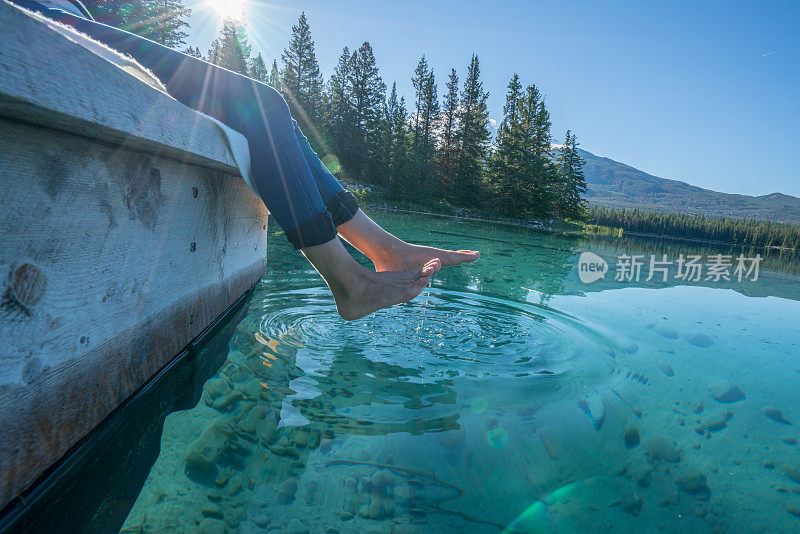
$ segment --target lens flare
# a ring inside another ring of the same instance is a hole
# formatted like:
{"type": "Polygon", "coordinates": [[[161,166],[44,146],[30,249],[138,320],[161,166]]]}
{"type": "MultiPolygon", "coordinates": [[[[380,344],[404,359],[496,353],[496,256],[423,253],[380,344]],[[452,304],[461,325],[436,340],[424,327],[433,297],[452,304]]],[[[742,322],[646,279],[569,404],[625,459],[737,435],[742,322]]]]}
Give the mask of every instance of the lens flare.
{"type": "Polygon", "coordinates": [[[205,6],[213,11],[220,19],[240,19],[244,18],[244,15],[246,0],[205,0],[205,6]]]}

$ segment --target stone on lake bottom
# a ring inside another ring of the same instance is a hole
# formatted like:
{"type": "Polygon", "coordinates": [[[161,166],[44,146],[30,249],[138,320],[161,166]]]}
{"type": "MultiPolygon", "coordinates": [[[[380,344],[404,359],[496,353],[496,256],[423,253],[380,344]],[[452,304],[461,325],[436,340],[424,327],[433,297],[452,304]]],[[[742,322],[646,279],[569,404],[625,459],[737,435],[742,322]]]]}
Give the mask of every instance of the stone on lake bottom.
{"type": "Polygon", "coordinates": [[[281,531],[287,534],[308,534],[309,530],[306,526],[301,523],[298,519],[294,518],[289,523],[286,529],[281,531]]]}
{"type": "Polygon", "coordinates": [[[773,406],[768,405],[762,408],[761,410],[764,415],[770,419],[784,425],[791,425],[792,423],[786,419],[783,415],[781,410],[773,406]]]}
{"type": "Polygon", "coordinates": [[[217,519],[207,518],[200,522],[198,530],[199,534],[224,534],[226,530],[225,524],[221,521],[217,519]]]}
{"type": "Polygon", "coordinates": [[[688,343],[701,348],[705,348],[709,347],[713,344],[713,340],[707,335],[703,333],[696,333],[686,338],[688,343]]]}
{"type": "Polygon", "coordinates": [[[672,463],[678,463],[681,459],[681,451],[673,441],[663,436],[657,436],[650,442],[647,453],[648,455],[653,461],[664,461],[672,463]]]}
{"type": "Polygon", "coordinates": [[[643,503],[642,499],[634,495],[630,495],[625,499],[623,500],[622,507],[624,511],[633,515],[638,515],[643,507],[643,503]]]}
{"type": "Polygon", "coordinates": [[[789,478],[795,482],[800,483],[800,464],[790,464],[785,466],[784,467],[784,472],[789,478]]]}
{"type": "Polygon", "coordinates": [[[673,328],[665,325],[661,325],[656,327],[655,331],[662,336],[668,339],[678,339],[678,332],[673,328]]]}
{"type": "Polygon", "coordinates": [[[674,371],[670,363],[662,359],[658,361],[658,365],[661,370],[666,376],[670,377],[674,377],[674,371]]]}
{"type": "Polygon", "coordinates": [[[746,395],[740,390],[738,386],[725,380],[718,379],[712,382],[709,386],[709,390],[714,398],[719,402],[727,404],[739,401],[745,399],[746,395]]]}
{"type": "Polygon", "coordinates": [[[627,423],[624,429],[624,443],[627,448],[632,448],[638,446],[640,442],[640,438],[638,426],[634,423],[627,423]]]}
{"type": "Polygon", "coordinates": [[[710,496],[710,490],[707,485],[706,476],[698,470],[692,469],[690,472],[678,478],[676,482],[677,486],[683,491],[692,495],[701,500],[707,500],[710,496]]]}
{"type": "Polygon", "coordinates": [[[707,414],[705,417],[701,418],[699,428],[704,431],[715,432],[723,429],[727,427],[727,422],[731,420],[733,416],[732,412],[727,410],[723,411],[719,411],[707,414]]]}

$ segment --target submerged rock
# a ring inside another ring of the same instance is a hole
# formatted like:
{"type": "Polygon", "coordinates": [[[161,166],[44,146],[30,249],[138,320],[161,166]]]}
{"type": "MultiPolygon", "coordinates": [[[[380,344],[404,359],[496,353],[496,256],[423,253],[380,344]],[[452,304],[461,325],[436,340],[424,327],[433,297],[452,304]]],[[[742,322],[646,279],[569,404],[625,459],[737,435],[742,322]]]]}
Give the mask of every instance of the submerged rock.
{"type": "Polygon", "coordinates": [[[800,497],[793,497],[786,505],[786,510],[793,515],[800,517],[800,497]]]}
{"type": "Polygon", "coordinates": [[[622,503],[622,508],[624,511],[633,515],[638,515],[642,509],[644,504],[641,498],[640,498],[634,494],[632,495],[626,496],[622,503]]]}
{"type": "Polygon", "coordinates": [[[309,530],[303,523],[295,518],[291,520],[286,528],[281,531],[287,534],[308,534],[309,530]]]}
{"type": "Polygon", "coordinates": [[[654,461],[664,461],[672,463],[676,463],[680,461],[682,456],[680,450],[675,442],[663,436],[657,436],[649,443],[647,454],[654,461]]]}
{"type": "Polygon", "coordinates": [[[712,339],[707,335],[703,333],[696,333],[687,337],[687,342],[693,345],[701,348],[705,348],[710,347],[714,343],[712,339]]]}
{"type": "Polygon", "coordinates": [[[700,420],[700,424],[696,429],[698,433],[713,432],[719,431],[727,427],[727,422],[731,420],[733,416],[732,412],[725,410],[727,411],[719,411],[708,414],[700,420]]]}
{"type": "Polygon", "coordinates": [[[634,423],[627,423],[625,426],[623,435],[624,439],[624,443],[627,448],[633,448],[639,445],[640,441],[640,438],[638,426],[634,423]]]}
{"type": "Polygon", "coordinates": [[[639,348],[635,342],[631,341],[626,341],[621,345],[621,349],[627,354],[632,355],[638,352],[639,348]]]}
{"type": "Polygon", "coordinates": [[[770,419],[784,425],[791,425],[792,423],[786,419],[783,415],[781,410],[773,406],[768,405],[762,408],[761,410],[764,415],[770,419]]]}
{"type": "Polygon", "coordinates": [[[266,527],[270,524],[271,520],[269,517],[263,514],[260,514],[253,518],[253,523],[254,521],[255,525],[261,528],[265,528],[266,527]]]}
{"type": "Polygon", "coordinates": [[[203,516],[213,518],[219,519],[223,519],[223,516],[221,507],[214,503],[210,502],[205,504],[201,507],[201,512],[203,516]]]}
{"type": "Polygon", "coordinates": [[[665,360],[662,359],[658,361],[658,365],[661,370],[665,375],[669,377],[673,377],[674,375],[674,371],[670,364],[670,363],[665,360]]]}
{"type": "Polygon", "coordinates": [[[215,378],[207,381],[204,386],[204,391],[207,395],[206,404],[211,405],[211,401],[221,397],[230,393],[232,389],[227,380],[220,378],[215,378]]]}
{"type": "Polygon", "coordinates": [[[668,339],[678,339],[678,333],[674,328],[665,325],[661,325],[657,327],[656,326],[655,331],[662,336],[668,339]]]}
{"type": "Polygon", "coordinates": [[[207,518],[200,522],[198,530],[199,534],[224,534],[227,530],[224,523],[217,519],[207,518]]]}
{"type": "Polygon", "coordinates": [[[785,466],[784,467],[784,472],[789,478],[795,482],[800,483],[800,464],[790,464],[785,466]]]}
{"type": "Polygon", "coordinates": [[[728,404],[742,400],[746,398],[746,395],[741,391],[737,385],[731,383],[726,380],[719,379],[712,382],[709,386],[709,390],[714,398],[719,402],[728,404]]]}
{"type": "Polygon", "coordinates": [[[209,486],[214,485],[219,475],[219,471],[216,462],[223,453],[229,446],[232,433],[225,423],[220,421],[215,421],[195,440],[190,445],[185,462],[185,474],[195,482],[209,486]]]}
{"type": "Polygon", "coordinates": [[[277,501],[281,504],[289,504],[294,501],[298,488],[297,478],[293,477],[288,479],[282,484],[281,489],[277,497],[277,501]]]}
{"type": "Polygon", "coordinates": [[[596,395],[585,398],[579,401],[579,406],[592,423],[595,430],[599,430],[602,426],[605,420],[605,407],[601,396],[596,395]]]}
{"type": "Polygon", "coordinates": [[[701,500],[707,500],[710,496],[710,490],[708,487],[706,477],[703,473],[696,469],[691,469],[688,473],[678,478],[676,484],[681,490],[692,495],[701,500]]]}

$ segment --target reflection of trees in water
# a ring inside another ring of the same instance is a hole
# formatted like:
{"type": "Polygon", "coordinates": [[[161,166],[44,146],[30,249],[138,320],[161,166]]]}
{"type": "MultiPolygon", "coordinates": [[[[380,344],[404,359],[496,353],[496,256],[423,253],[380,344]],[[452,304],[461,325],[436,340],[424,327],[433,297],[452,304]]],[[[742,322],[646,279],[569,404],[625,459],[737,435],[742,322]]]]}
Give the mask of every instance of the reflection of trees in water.
{"type": "MultiPolygon", "coordinates": [[[[603,236],[597,236],[584,245],[584,249],[597,253],[609,263],[609,273],[605,279],[588,285],[576,281],[572,292],[594,291],[632,287],[661,288],[686,285],[722,289],[732,289],[737,292],[749,296],[776,296],[800,301],[800,287],[794,277],[800,272],[800,257],[790,251],[738,246],[704,245],[667,240],[654,240],[627,236],[619,238],[603,236]],[[700,281],[685,281],[677,278],[677,260],[682,253],[686,257],[693,255],[700,256],[702,264],[707,265],[709,256],[720,254],[732,256],[731,279],[727,281],[706,280],[705,267],[700,281]],[[620,255],[640,255],[642,263],[642,275],[639,282],[614,282],[614,264],[620,255]],[[736,259],[740,255],[750,258],[761,255],[758,280],[744,279],[740,282],[733,275],[736,259]],[[668,279],[664,282],[660,273],[656,274],[651,282],[646,281],[649,270],[650,255],[655,255],[658,262],[665,255],[673,264],[669,266],[668,279]]],[[[573,261],[577,264],[577,258],[573,261]]]]}
{"type": "Polygon", "coordinates": [[[649,239],[623,235],[623,237],[599,236],[592,238],[592,243],[597,243],[604,247],[620,250],[634,251],[638,254],[645,254],[648,259],[650,254],[666,254],[670,257],[676,257],[680,254],[689,255],[689,254],[705,256],[716,254],[730,255],[736,257],[742,254],[746,257],[753,257],[759,254],[762,258],[761,267],[777,271],[793,274],[800,274],[800,251],[796,250],[743,246],[730,246],[715,244],[692,243],[684,241],[661,239],[649,239]]]}

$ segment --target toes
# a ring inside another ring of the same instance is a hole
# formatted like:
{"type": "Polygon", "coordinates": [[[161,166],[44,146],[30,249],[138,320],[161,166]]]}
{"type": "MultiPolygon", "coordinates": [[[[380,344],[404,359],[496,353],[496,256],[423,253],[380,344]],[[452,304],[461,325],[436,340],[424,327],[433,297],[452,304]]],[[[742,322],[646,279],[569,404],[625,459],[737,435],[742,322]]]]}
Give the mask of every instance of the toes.
{"type": "Polygon", "coordinates": [[[469,262],[476,261],[480,255],[480,251],[464,250],[460,250],[455,252],[461,262],[469,262]]]}
{"type": "Polygon", "coordinates": [[[430,279],[426,276],[419,279],[415,281],[410,285],[406,288],[404,296],[406,301],[411,300],[418,296],[426,287],[430,279]]]}
{"type": "Polygon", "coordinates": [[[441,267],[441,261],[437,258],[436,258],[429,261],[419,270],[417,275],[417,279],[420,279],[424,277],[429,277],[436,273],[441,267]]]}
{"type": "Polygon", "coordinates": [[[479,251],[463,250],[459,250],[457,251],[443,251],[442,257],[444,266],[455,266],[467,262],[471,262],[477,260],[479,256],[479,251]]]}
{"type": "Polygon", "coordinates": [[[479,257],[480,253],[479,251],[471,250],[459,250],[458,249],[457,254],[463,255],[469,258],[473,258],[477,259],[479,257]]]}

